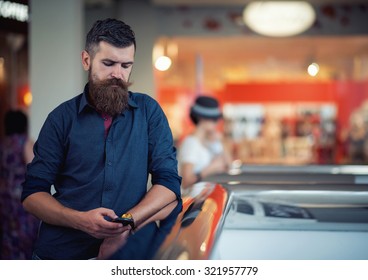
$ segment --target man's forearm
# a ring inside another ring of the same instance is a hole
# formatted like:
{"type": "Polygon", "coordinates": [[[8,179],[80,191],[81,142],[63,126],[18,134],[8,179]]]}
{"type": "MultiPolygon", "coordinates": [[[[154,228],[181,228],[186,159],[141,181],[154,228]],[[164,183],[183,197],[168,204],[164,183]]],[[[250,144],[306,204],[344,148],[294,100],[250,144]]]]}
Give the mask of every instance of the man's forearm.
{"type": "Polygon", "coordinates": [[[103,238],[114,237],[129,229],[129,227],[124,227],[120,224],[111,222],[106,220],[105,217],[112,219],[116,218],[117,216],[113,210],[101,207],[87,211],[78,211],[64,206],[48,193],[44,192],[37,192],[27,197],[23,202],[25,209],[43,221],[47,223],[59,226],[69,227],[83,231],[97,238],[103,238]]]}
{"type": "Polygon", "coordinates": [[[177,204],[177,198],[174,192],[167,188],[161,185],[154,185],[147,193],[140,203],[128,211],[132,214],[134,219],[136,227],[140,227],[149,222],[154,221],[161,220],[167,217],[176,206],[177,204]]]}
{"type": "Polygon", "coordinates": [[[175,200],[168,205],[163,208],[158,212],[149,218],[145,220],[138,225],[136,229],[140,229],[141,228],[147,224],[152,223],[150,222],[160,221],[166,218],[175,208],[178,204],[178,202],[179,201],[175,200]]]}
{"type": "Polygon", "coordinates": [[[44,192],[38,192],[29,196],[23,201],[23,205],[26,210],[34,215],[41,220],[47,223],[60,226],[63,226],[76,228],[75,220],[71,217],[78,215],[78,211],[68,208],[59,203],[57,200],[48,193],[44,192]]]}

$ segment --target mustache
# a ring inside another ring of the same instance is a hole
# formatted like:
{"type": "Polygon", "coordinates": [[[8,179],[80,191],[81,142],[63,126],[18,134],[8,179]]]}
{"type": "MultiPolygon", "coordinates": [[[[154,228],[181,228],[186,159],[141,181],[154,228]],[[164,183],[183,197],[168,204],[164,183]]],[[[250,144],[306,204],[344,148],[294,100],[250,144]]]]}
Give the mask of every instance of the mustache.
{"type": "Polygon", "coordinates": [[[128,90],[129,86],[130,86],[133,84],[130,82],[115,78],[111,78],[103,81],[99,81],[98,84],[101,86],[117,86],[125,90],[128,90]]]}

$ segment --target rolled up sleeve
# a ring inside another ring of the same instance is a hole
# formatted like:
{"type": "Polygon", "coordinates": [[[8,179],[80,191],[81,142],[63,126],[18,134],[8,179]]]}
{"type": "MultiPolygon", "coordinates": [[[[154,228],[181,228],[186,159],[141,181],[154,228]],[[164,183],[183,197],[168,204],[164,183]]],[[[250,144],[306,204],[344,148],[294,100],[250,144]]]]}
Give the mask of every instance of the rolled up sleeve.
{"type": "Polygon", "coordinates": [[[151,181],[153,185],[158,184],[162,185],[175,193],[179,200],[181,197],[180,188],[181,182],[181,178],[178,174],[178,164],[176,154],[176,149],[173,144],[173,137],[166,116],[156,101],[150,98],[147,104],[148,117],[149,125],[148,123],[149,165],[149,171],[152,175],[152,179],[151,181]]]}
{"type": "Polygon", "coordinates": [[[51,115],[49,115],[44,124],[41,130],[38,138],[34,146],[34,158],[32,162],[27,165],[27,171],[25,180],[22,185],[23,186],[23,190],[21,198],[22,201],[31,194],[38,192],[50,192],[51,187],[54,183],[61,164],[63,160],[63,153],[62,134],[59,127],[56,126],[56,123],[51,115]]]}

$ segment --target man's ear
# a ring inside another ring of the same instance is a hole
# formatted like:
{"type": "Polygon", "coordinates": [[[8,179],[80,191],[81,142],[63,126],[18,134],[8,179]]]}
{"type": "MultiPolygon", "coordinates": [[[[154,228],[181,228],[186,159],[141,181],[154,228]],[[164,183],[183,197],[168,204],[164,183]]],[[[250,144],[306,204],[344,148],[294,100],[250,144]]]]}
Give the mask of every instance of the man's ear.
{"type": "Polygon", "coordinates": [[[81,54],[82,62],[83,67],[85,71],[89,71],[91,66],[91,57],[87,51],[85,50],[83,50],[81,54]]]}

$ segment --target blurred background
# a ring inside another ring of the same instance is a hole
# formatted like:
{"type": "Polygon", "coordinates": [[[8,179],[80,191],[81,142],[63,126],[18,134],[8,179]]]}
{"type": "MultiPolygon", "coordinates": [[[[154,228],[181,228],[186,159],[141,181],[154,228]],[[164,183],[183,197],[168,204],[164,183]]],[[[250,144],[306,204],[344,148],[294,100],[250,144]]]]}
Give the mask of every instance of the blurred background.
{"type": "Polygon", "coordinates": [[[86,34],[96,19],[111,17],[120,19],[131,25],[137,36],[136,60],[131,79],[133,83],[131,90],[146,93],[158,100],[168,117],[175,139],[179,143],[193,128],[188,115],[193,99],[202,94],[214,96],[220,101],[224,116],[221,128],[225,136],[226,147],[233,157],[245,163],[288,164],[363,164],[368,162],[368,0],[334,0],[284,1],[285,7],[276,1],[261,2],[245,0],[73,0],[59,1],[41,0],[25,1],[0,1],[0,99],[1,137],[3,137],[3,118],[7,110],[22,108],[29,116],[31,137],[35,140],[48,113],[62,102],[82,92],[87,78],[79,61],[86,34]]]}

